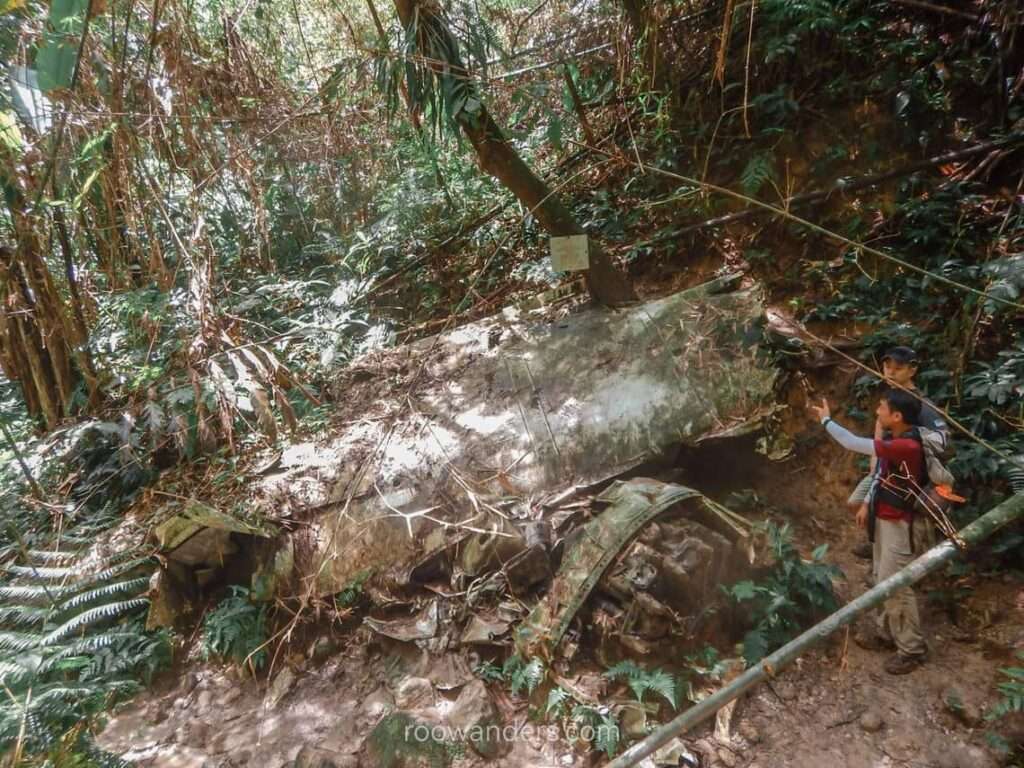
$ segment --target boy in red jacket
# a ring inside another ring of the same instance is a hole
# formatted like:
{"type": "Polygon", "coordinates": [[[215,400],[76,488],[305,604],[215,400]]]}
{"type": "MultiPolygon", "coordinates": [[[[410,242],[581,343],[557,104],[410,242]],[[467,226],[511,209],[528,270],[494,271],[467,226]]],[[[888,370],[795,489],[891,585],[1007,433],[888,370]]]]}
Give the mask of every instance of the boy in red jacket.
{"type": "MultiPolygon", "coordinates": [[[[921,405],[917,399],[902,390],[891,390],[883,395],[875,412],[879,425],[891,435],[891,439],[875,439],[856,436],[833,420],[826,399],[820,407],[810,406],[812,410],[834,440],[848,450],[874,457],[878,460],[878,480],[872,502],[875,506],[876,522],[873,552],[873,566],[878,584],[897,572],[914,560],[911,536],[914,511],[914,491],[923,484],[926,471],[923,448],[914,428],[920,417],[921,405]]],[[[887,660],[884,669],[891,674],[906,674],[925,661],[927,649],[921,630],[916,597],[911,587],[905,587],[892,594],[878,616],[877,633],[857,637],[858,643],[872,650],[895,646],[898,652],[887,660]]],[[[856,515],[858,525],[867,528],[867,510],[862,507],[856,515]]]]}

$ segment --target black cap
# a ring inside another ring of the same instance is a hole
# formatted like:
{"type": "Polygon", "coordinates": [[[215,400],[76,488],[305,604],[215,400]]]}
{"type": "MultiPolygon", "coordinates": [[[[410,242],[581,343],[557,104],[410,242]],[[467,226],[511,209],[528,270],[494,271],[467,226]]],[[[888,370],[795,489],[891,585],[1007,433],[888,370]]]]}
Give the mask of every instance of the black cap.
{"type": "Polygon", "coordinates": [[[912,348],[905,346],[896,346],[887,351],[882,360],[890,359],[897,363],[904,364],[908,364],[912,365],[917,363],[917,356],[912,348]]]}

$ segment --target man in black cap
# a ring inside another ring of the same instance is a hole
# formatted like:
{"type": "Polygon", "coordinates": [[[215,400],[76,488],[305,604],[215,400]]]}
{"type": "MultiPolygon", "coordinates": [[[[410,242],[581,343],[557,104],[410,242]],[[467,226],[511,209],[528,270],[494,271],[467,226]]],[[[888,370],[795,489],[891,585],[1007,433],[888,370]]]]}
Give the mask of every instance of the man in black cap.
{"type": "MultiPolygon", "coordinates": [[[[897,388],[904,388],[918,395],[914,379],[918,369],[917,354],[908,346],[896,346],[887,351],[882,360],[882,370],[886,383],[897,388]]],[[[867,476],[860,481],[849,498],[848,504],[857,510],[857,518],[867,520],[870,502],[877,483],[877,461],[873,456],[870,461],[870,470],[867,476]]],[[[918,418],[919,426],[939,432],[947,445],[950,437],[948,424],[943,416],[931,402],[921,396],[921,409],[918,418]]],[[[853,549],[853,554],[863,559],[871,559],[873,554],[873,544],[869,541],[863,541],[853,549]]],[[[874,439],[883,439],[883,429],[876,419],[874,439]]],[[[919,532],[926,535],[931,527],[926,524],[919,527],[919,532]]]]}

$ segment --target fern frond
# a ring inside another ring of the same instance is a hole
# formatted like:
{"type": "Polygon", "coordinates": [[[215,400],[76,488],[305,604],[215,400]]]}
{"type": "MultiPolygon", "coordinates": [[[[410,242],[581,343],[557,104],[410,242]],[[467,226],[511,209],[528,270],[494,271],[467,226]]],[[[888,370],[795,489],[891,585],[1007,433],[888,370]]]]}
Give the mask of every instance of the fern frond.
{"type": "Polygon", "coordinates": [[[136,682],[126,679],[116,679],[103,681],[91,681],[87,684],[79,684],[60,682],[50,683],[33,689],[30,709],[53,715],[80,715],[80,707],[93,708],[116,696],[136,692],[140,687],[136,682]]]}
{"type": "Polygon", "coordinates": [[[650,690],[666,699],[672,705],[673,709],[678,708],[677,697],[677,687],[675,677],[661,669],[657,669],[647,675],[645,690],[650,690]]]}
{"type": "Polygon", "coordinates": [[[33,626],[44,623],[50,613],[50,609],[29,605],[13,604],[0,606],[0,625],[19,627],[33,626]]]}
{"type": "Polygon", "coordinates": [[[30,562],[49,565],[56,564],[65,564],[79,558],[82,554],[81,550],[49,551],[51,550],[29,550],[25,553],[27,558],[30,562]]]}
{"type": "Polygon", "coordinates": [[[623,677],[631,678],[640,676],[644,674],[644,669],[631,660],[624,660],[614,665],[605,671],[604,676],[612,680],[623,677]]]}
{"type": "Polygon", "coordinates": [[[44,636],[39,634],[24,632],[19,632],[8,631],[4,632],[0,632],[0,650],[7,650],[17,652],[23,652],[37,647],[42,643],[44,636]]]}
{"type": "Polygon", "coordinates": [[[750,196],[756,195],[767,181],[774,179],[774,155],[770,152],[762,152],[751,157],[741,174],[740,179],[741,185],[745,193],[750,196]]]}
{"type": "Polygon", "coordinates": [[[0,587],[0,600],[18,603],[40,604],[49,605],[53,600],[73,594],[76,590],[74,587],[64,586],[29,585],[5,585],[0,587]]]}
{"type": "Polygon", "coordinates": [[[566,706],[568,701],[571,701],[571,693],[560,687],[554,687],[549,693],[545,711],[545,715],[550,715],[553,711],[557,714],[562,712],[566,706]]]}
{"type": "Polygon", "coordinates": [[[143,636],[136,632],[112,631],[81,638],[66,646],[51,646],[53,653],[44,660],[40,667],[41,671],[51,671],[63,660],[77,656],[84,656],[106,648],[139,640],[143,636]]]}
{"type": "Polygon", "coordinates": [[[14,662],[0,662],[0,686],[4,686],[10,689],[16,688],[28,682],[33,674],[33,670],[25,665],[14,662]]]}
{"type": "Polygon", "coordinates": [[[133,593],[137,595],[146,591],[149,583],[149,577],[143,576],[124,581],[107,584],[80,593],[63,602],[58,608],[59,613],[65,613],[101,599],[111,598],[115,596],[133,593]]]}
{"type": "Polygon", "coordinates": [[[642,702],[644,696],[648,691],[652,691],[666,699],[673,707],[677,709],[677,686],[675,677],[659,668],[650,671],[646,670],[630,660],[625,660],[608,669],[604,674],[611,679],[624,678],[638,701],[642,702]]]}
{"type": "Polygon", "coordinates": [[[546,670],[542,660],[535,657],[528,662],[513,673],[511,680],[512,693],[518,694],[524,687],[528,694],[532,694],[544,679],[546,675],[546,670]]]}
{"type": "Polygon", "coordinates": [[[22,576],[40,580],[53,581],[59,581],[65,579],[69,579],[75,577],[75,569],[70,567],[64,567],[25,565],[8,564],[4,569],[5,571],[13,576],[22,576]]]}
{"type": "Polygon", "coordinates": [[[75,616],[44,637],[43,643],[47,646],[53,645],[61,640],[74,634],[97,622],[112,619],[142,608],[149,604],[149,600],[144,597],[102,605],[83,612],[75,616]]]}
{"type": "Polygon", "coordinates": [[[153,558],[146,556],[147,557],[135,558],[112,566],[93,574],[87,576],[92,583],[96,583],[109,580],[125,574],[141,566],[153,564],[153,558]]]}

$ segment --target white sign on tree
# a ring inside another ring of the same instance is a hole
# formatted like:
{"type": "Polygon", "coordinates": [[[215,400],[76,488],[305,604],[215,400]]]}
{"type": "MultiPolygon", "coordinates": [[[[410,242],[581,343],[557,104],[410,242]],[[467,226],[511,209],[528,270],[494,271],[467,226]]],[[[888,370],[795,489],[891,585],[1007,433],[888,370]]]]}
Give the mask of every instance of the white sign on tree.
{"type": "Polygon", "coordinates": [[[586,234],[561,237],[550,237],[550,244],[552,269],[557,272],[583,271],[589,269],[589,240],[586,234]]]}

